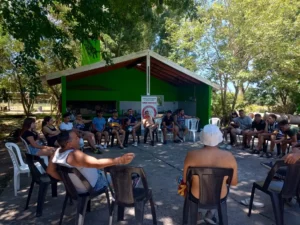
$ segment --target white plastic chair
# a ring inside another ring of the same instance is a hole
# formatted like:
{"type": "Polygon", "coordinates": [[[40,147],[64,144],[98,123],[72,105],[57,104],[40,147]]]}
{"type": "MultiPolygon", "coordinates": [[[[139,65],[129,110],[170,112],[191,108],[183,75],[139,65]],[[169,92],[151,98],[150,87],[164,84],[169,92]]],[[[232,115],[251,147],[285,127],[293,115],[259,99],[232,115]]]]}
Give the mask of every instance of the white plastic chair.
{"type": "Polygon", "coordinates": [[[156,125],[157,123],[158,125],[157,132],[160,133],[161,142],[163,142],[163,135],[161,127],[162,122],[162,118],[155,118],[154,120],[156,125]]]}
{"type": "MultiPolygon", "coordinates": [[[[28,173],[28,176],[30,176],[30,171],[28,165],[24,163],[23,158],[22,160],[21,152],[19,148],[15,143],[7,142],[8,143],[5,143],[6,148],[7,148],[13,163],[14,169],[14,193],[16,197],[17,195],[17,190],[21,189],[20,188],[20,174],[23,173],[28,173]]],[[[41,171],[41,170],[44,171],[39,163],[36,163],[37,168],[41,171]]]]}
{"type": "MultiPolygon", "coordinates": [[[[20,138],[24,145],[27,151],[27,153],[31,154],[30,148],[29,147],[26,141],[21,137],[20,138]]],[[[40,159],[41,157],[44,161],[46,166],[47,165],[48,167],[48,156],[40,156],[40,159]]]]}
{"type": "MultiPolygon", "coordinates": [[[[190,130],[191,124],[191,119],[185,119],[185,125],[188,129],[189,130],[190,130]]],[[[185,140],[185,135],[184,137],[184,142],[185,140]]]]}
{"type": "Polygon", "coordinates": [[[197,141],[196,140],[196,134],[198,131],[199,122],[200,120],[196,118],[191,118],[189,124],[190,124],[189,129],[190,136],[192,133],[193,137],[193,142],[197,141]]]}
{"type": "Polygon", "coordinates": [[[219,123],[221,122],[219,118],[215,117],[214,117],[210,119],[209,120],[209,124],[212,124],[218,126],[219,128],[221,124],[219,123]]]}

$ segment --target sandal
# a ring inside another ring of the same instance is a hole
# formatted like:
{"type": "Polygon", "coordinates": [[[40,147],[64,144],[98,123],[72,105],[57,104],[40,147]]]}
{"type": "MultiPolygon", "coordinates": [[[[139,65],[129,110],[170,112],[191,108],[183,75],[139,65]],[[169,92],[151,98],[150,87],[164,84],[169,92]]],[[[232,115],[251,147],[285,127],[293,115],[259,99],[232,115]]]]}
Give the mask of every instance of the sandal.
{"type": "Polygon", "coordinates": [[[269,158],[273,157],[273,153],[271,152],[267,152],[266,155],[267,158],[269,158]]]}
{"type": "Polygon", "coordinates": [[[253,150],[249,153],[254,154],[260,154],[260,151],[255,149],[256,150],[253,150]]]}

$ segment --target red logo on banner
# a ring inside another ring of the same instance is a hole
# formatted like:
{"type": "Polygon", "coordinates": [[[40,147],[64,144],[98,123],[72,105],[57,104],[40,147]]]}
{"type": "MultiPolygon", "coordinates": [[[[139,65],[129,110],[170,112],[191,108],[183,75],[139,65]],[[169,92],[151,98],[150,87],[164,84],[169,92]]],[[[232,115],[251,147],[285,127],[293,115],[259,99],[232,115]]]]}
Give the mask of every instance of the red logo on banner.
{"type": "Polygon", "coordinates": [[[143,119],[145,116],[145,111],[148,111],[150,116],[155,117],[156,117],[157,113],[156,108],[150,105],[147,105],[143,108],[142,113],[143,119]]]}

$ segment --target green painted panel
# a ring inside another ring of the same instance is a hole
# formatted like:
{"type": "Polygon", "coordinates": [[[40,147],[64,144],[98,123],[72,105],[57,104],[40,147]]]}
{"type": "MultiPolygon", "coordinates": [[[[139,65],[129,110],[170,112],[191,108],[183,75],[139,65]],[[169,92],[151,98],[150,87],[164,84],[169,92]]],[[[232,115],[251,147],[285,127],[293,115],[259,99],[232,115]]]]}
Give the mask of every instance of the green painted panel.
{"type": "MultiPolygon", "coordinates": [[[[105,100],[128,101],[141,101],[141,95],[146,95],[146,74],[142,72],[135,69],[130,69],[122,68],[102,74],[94,76],[87,77],[82,79],[73,81],[69,81],[67,84],[68,91],[67,92],[67,100],[105,100]],[[95,86],[100,87],[108,89],[104,91],[90,90],[76,90],[76,87],[79,87],[83,85],[88,86],[95,86]]],[[[178,95],[178,89],[177,87],[153,77],[151,77],[151,95],[164,95],[164,101],[177,101],[178,95]]]]}
{"type": "Polygon", "coordinates": [[[87,41],[81,44],[81,53],[82,59],[81,63],[83,67],[83,65],[88,65],[93,63],[98,62],[101,60],[100,47],[100,41],[98,40],[89,40],[91,41],[87,41]],[[88,42],[95,48],[96,52],[95,54],[88,50],[87,45],[88,47],[88,42]]]}
{"type": "Polygon", "coordinates": [[[203,84],[196,87],[196,91],[197,107],[197,115],[201,120],[201,125],[203,126],[209,123],[209,119],[211,118],[211,104],[212,90],[211,86],[210,86],[203,84]]]}

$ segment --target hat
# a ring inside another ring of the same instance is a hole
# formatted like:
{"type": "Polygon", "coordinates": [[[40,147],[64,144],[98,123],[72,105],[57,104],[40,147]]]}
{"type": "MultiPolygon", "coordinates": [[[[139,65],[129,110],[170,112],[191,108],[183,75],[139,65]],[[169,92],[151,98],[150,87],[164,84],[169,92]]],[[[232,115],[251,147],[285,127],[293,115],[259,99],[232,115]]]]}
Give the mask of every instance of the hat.
{"type": "Polygon", "coordinates": [[[172,113],[172,111],[170,110],[168,110],[167,113],[172,113]]]}
{"type": "Polygon", "coordinates": [[[223,141],[223,136],[218,126],[210,124],[205,126],[204,127],[200,134],[200,139],[203,144],[208,146],[212,146],[212,147],[216,146],[223,141]]]}

